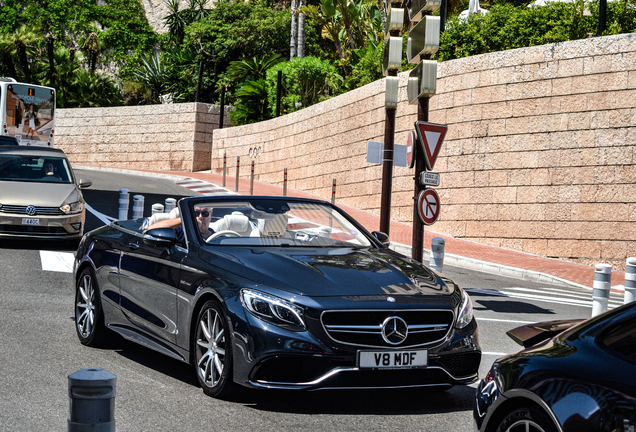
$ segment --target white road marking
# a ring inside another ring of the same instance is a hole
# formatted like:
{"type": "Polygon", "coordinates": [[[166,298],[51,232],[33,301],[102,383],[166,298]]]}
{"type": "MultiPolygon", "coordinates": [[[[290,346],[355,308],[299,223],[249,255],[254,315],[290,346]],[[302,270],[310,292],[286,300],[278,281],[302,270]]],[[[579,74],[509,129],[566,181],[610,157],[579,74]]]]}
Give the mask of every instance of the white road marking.
{"type": "Polygon", "coordinates": [[[523,324],[533,324],[537,322],[538,321],[519,321],[503,319],[483,318],[476,317],[478,318],[475,318],[479,321],[483,321],[502,322],[508,323],[523,324]]]}
{"type": "Polygon", "coordinates": [[[508,353],[490,352],[482,352],[482,355],[487,355],[500,357],[508,354],[508,353]]]}
{"type": "Polygon", "coordinates": [[[72,273],[73,269],[74,253],[65,252],[47,251],[41,250],[40,255],[42,267],[42,270],[68,273],[72,273]]]}
{"type": "Polygon", "coordinates": [[[86,205],[86,210],[88,211],[102,221],[105,225],[109,225],[111,221],[112,222],[118,219],[103,214],[99,212],[94,209],[88,204],[86,202],[85,207],[86,205]]]}

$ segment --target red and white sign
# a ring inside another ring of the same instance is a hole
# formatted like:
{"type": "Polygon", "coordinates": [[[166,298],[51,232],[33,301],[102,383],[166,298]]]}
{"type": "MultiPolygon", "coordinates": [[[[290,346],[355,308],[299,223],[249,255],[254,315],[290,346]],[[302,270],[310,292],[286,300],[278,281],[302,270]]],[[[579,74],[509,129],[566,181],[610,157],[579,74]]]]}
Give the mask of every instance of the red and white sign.
{"type": "Polygon", "coordinates": [[[441,204],[439,196],[435,190],[431,189],[426,189],[419,193],[417,207],[419,216],[423,224],[428,225],[434,224],[439,217],[441,204]]]}
{"type": "Polygon", "coordinates": [[[441,125],[418,121],[414,123],[418,138],[424,152],[427,168],[428,170],[432,170],[434,166],[446,134],[448,129],[448,125],[441,125]]]}
{"type": "Polygon", "coordinates": [[[409,130],[407,138],[406,150],[407,167],[413,168],[415,163],[416,158],[417,144],[417,138],[415,132],[409,130]]]}

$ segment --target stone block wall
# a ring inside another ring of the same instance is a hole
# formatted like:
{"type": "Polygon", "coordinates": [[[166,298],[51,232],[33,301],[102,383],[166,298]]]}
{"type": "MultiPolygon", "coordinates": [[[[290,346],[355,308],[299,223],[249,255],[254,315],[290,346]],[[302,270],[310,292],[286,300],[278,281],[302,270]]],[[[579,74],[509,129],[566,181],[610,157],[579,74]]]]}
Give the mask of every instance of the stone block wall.
{"type": "MultiPolygon", "coordinates": [[[[622,34],[487,54],[439,63],[437,93],[430,101],[430,121],[450,126],[434,170],[442,175],[438,190],[442,204],[440,218],[432,228],[436,232],[498,246],[589,264],[607,262],[623,269],[625,258],[636,254],[636,34],[622,34]]],[[[236,155],[241,157],[240,177],[250,177],[249,149],[262,148],[262,154],[256,157],[256,180],[282,184],[284,167],[288,169],[288,185],[330,199],[332,179],[337,179],[336,201],[379,214],[382,167],[366,163],[366,141],[384,141],[384,80],[380,81],[300,111],[266,122],[215,131],[211,164],[212,172],[221,173],[224,152],[228,156],[228,166],[235,166],[236,155]]],[[[411,223],[413,210],[413,169],[394,167],[391,219],[411,223]]],[[[408,104],[406,96],[406,74],[401,74],[400,101],[396,116],[395,144],[403,144],[417,117],[416,107],[408,104]]]]}
{"type": "MultiPolygon", "coordinates": [[[[210,169],[210,163],[212,144],[212,131],[219,126],[220,106],[201,103],[155,105],[99,108],[58,109],[56,113],[56,129],[55,146],[64,150],[73,163],[112,167],[154,170],[197,171],[210,169]]],[[[227,108],[223,123],[229,125],[227,108]]]]}

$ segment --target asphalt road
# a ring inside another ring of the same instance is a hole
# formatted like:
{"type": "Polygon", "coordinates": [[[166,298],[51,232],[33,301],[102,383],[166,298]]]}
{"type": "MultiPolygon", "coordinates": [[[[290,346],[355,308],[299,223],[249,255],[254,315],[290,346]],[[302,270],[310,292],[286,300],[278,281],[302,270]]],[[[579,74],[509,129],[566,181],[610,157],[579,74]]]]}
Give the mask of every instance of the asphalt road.
{"type": "MultiPolygon", "coordinates": [[[[0,325],[2,340],[0,347],[0,431],[66,431],[69,408],[68,375],[82,368],[99,367],[117,375],[116,412],[117,431],[194,431],[198,430],[235,431],[332,431],[473,431],[472,414],[474,387],[456,387],[442,393],[427,393],[421,390],[401,391],[343,391],[291,392],[246,390],[232,400],[215,400],[204,395],[190,366],[122,340],[108,349],[87,348],[78,342],[73,323],[73,279],[63,262],[43,270],[48,252],[74,252],[69,245],[51,243],[2,240],[0,244],[0,325]]],[[[508,330],[524,323],[547,320],[590,317],[592,306],[577,303],[591,298],[591,291],[567,287],[547,286],[447,266],[443,271],[471,293],[484,353],[479,375],[483,376],[498,356],[520,349],[504,333],[508,330]]],[[[164,202],[166,196],[177,197],[196,193],[175,185],[173,180],[78,170],[79,177],[92,179],[94,185],[85,192],[86,201],[99,216],[88,215],[88,229],[103,225],[102,216],[117,217],[118,190],[123,187],[130,189],[130,195],[143,194],[146,198],[146,214],[153,202],[164,202]]]]}

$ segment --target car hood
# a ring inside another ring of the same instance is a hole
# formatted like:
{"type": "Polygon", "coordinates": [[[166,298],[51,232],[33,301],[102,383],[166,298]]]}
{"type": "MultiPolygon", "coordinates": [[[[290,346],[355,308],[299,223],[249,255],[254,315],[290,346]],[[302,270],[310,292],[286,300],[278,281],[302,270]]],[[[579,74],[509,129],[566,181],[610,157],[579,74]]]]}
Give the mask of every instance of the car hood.
{"type": "Polygon", "coordinates": [[[78,189],[75,184],[46,183],[28,182],[12,182],[0,181],[0,205],[7,205],[25,206],[32,205],[38,207],[58,207],[64,204],[72,193],[76,195],[70,198],[67,202],[79,201],[81,196],[78,189]]]}
{"type": "Polygon", "coordinates": [[[420,264],[387,249],[373,249],[342,248],[326,249],[292,248],[229,248],[220,252],[207,248],[202,250],[202,258],[214,265],[257,283],[273,287],[299,295],[316,296],[363,296],[384,295],[399,296],[404,295],[415,296],[448,295],[454,293],[455,285],[445,283],[439,276],[420,264]]]}

